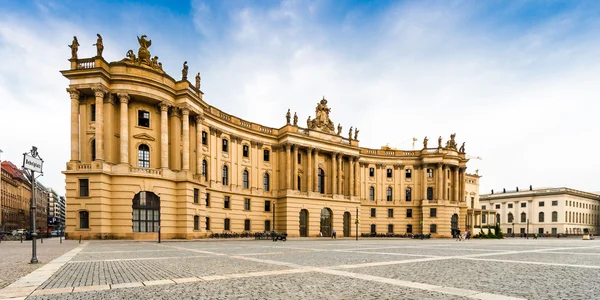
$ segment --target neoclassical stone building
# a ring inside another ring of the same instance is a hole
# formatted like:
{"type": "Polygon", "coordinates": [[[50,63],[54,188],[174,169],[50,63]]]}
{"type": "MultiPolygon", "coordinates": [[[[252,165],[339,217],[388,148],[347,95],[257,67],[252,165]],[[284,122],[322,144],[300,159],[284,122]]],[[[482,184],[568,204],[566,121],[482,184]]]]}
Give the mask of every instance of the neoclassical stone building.
{"type": "Polygon", "coordinates": [[[424,140],[422,150],[369,149],[360,147],[357,129],[342,135],[340,124],[336,128],[330,117],[328,103],[324,98],[317,103],[316,112],[303,125],[288,111],[286,124],[279,128],[271,128],[230,115],[204,101],[198,73],[193,84],[187,80],[188,66],[184,63],[180,81],[163,72],[157,57],[152,58],[149,49],[152,41],[138,36],[139,48],[137,55],[131,49],[123,60],[109,63],[102,58],[102,49],[98,48],[97,57],[81,59],[77,57],[78,42],[73,42],[70,69],[61,72],[70,82],[68,90],[71,100],[71,157],[66,167],[67,231],[69,238],[155,239],[159,224],[163,238],[202,238],[212,233],[282,231],[292,236],[328,236],[334,228],[340,236],[355,236],[357,216],[359,233],[430,233],[442,237],[450,236],[452,228],[464,230],[467,213],[465,174],[467,160],[463,145],[458,149],[454,134],[443,146],[441,136],[433,147],[424,140]]]}

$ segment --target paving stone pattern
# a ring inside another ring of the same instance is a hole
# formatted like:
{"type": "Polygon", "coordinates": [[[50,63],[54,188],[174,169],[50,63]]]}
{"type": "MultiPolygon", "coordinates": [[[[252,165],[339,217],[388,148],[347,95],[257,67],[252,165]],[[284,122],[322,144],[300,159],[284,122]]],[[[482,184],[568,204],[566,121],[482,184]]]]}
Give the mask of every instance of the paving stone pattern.
{"type": "Polygon", "coordinates": [[[243,240],[221,241],[166,241],[161,243],[126,241],[93,241],[35,290],[28,299],[136,299],[140,298],[163,299],[362,299],[597,299],[600,292],[597,281],[600,276],[600,240],[584,241],[577,239],[518,239],[461,241],[450,240],[364,239],[357,241],[349,239],[291,239],[286,242],[243,240]]]}

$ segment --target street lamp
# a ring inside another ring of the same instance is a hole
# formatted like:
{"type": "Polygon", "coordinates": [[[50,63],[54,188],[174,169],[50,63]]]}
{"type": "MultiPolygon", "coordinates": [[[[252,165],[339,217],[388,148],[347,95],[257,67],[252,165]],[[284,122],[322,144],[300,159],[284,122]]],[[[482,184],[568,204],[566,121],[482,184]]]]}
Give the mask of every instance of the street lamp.
{"type": "Polygon", "coordinates": [[[356,210],[356,218],[355,222],[356,232],[356,241],[358,241],[358,230],[359,220],[358,211],[359,207],[357,205],[356,210]]]}
{"type": "Polygon", "coordinates": [[[512,226],[512,235],[514,238],[515,233],[514,228],[515,223],[513,221],[512,226]]]}

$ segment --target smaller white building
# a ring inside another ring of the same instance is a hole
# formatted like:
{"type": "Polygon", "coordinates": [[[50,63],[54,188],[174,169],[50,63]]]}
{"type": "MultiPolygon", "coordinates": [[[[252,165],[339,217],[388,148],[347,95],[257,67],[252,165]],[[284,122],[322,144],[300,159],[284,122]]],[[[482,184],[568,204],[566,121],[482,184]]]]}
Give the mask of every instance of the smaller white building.
{"type": "Polygon", "coordinates": [[[557,188],[530,189],[509,191],[503,190],[499,193],[485,194],[479,196],[480,205],[483,210],[494,210],[496,214],[496,220],[491,220],[484,215],[481,220],[482,225],[499,223],[503,232],[509,234],[533,233],[556,234],[583,234],[585,228],[595,235],[600,231],[600,195],[563,187],[557,188]]]}

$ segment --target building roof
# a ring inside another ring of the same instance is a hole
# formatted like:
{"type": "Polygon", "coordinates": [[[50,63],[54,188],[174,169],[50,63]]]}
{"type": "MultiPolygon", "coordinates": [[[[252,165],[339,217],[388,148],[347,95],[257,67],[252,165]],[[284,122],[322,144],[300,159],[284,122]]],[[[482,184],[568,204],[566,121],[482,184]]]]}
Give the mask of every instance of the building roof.
{"type": "Polygon", "coordinates": [[[9,161],[2,161],[1,164],[1,168],[7,172],[15,179],[23,181],[28,182],[27,178],[19,168],[11,162],[9,161]]]}
{"type": "Polygon", "coordinates": [[[566,194],[600,201],[600,194],[581,191],[565,187],[559,187],[555,188],[543,188],[529,189],[517,191],[516,190],[510,191],[504,191],[499,193],[489,194],[480,194],[480,201],[486,201],[499,199],[503,199],[525,197],[542,196],[553,195],[566,194]]]}

